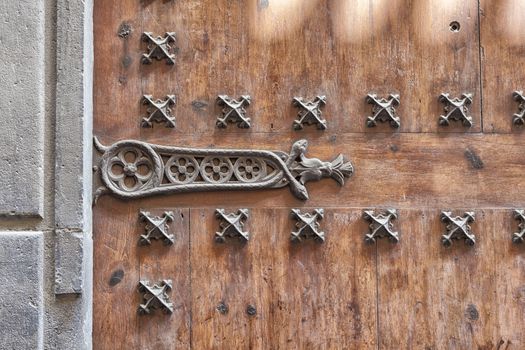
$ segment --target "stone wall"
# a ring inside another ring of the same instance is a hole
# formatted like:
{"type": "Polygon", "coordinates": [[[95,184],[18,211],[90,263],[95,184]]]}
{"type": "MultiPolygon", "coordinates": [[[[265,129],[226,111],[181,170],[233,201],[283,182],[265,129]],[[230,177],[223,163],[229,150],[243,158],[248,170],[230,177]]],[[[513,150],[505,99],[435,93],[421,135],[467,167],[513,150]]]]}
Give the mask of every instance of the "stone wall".
{"type": "Polygon", "coordinates": [[[0,349],[91,349],[92,289],[91,196],[92,64],[92,0],[18,0],[0,2],[0,113],[2,124],[0,131],[0,256],[0,349]]]}

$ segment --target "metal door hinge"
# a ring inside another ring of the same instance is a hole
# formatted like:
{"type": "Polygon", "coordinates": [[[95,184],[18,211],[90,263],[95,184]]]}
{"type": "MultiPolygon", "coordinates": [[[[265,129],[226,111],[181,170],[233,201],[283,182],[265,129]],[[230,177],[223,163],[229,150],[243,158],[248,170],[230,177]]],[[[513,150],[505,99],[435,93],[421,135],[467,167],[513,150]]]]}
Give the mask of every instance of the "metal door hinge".
{"type": "Polygon", "coordinates": [[[290,152],[241,149],[235,150],[186,148],[156,145],[134,140],[119,141],[110,146],[104,146],[95,138],[95,147],[101,155],[95,162],[95,169],[98,174],[95,178],[100,184],[95,193],[95,199],[104,194],[112,194],[122,198],[137,198],[161,194],[206,191],[237,190],[252,190],[288,187],[297,198],[304,200],[308,199],[308,192],[304,184],[310,181],[316,181],[329,177],[341,185],[353,174],[353,166],[340,155],[330,162],[306,157],[307,140],[300,140],[294,143],[290,152]]]}

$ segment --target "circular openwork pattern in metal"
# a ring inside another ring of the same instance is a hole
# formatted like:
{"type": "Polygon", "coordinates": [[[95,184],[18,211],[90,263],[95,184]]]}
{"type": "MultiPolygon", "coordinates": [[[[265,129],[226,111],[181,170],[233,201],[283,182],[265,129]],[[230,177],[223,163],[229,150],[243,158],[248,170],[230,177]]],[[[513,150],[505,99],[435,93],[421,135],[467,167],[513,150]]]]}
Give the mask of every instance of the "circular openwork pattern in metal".
{"type": "Polygon", "coordinates": [[[249,182],[247,183],[255,182],[263,178],[267,174],[266,167],[266,163],[260,159],[244,157],[239,157],[235,163],[234,168],[234,172],[237,179],[242,182],[249,182]]]}
{"type": "Polygon", "coordinates": [[[200,170],[201,168],[201,175],[204,181],[212,183],[224,183],[230,180],[233,174],[233,166],[229,158],[212,156],[207,156],[202,160],[200,170]]]}
{"type": "Polygon", "coordinates": [[[186,156],[173,156],[166,162],[165,171],[166,176],[171,183],[180,184],[185,184],[192,183],[198,177],[199,173],[199,165],[197,161],[194,157],[186,156]]]}
{"type": "Polygon", "coordinates": [[[144,188],[148,187],[154,176],[154,162],[150,155],[135,147],[125,147],[118,151],[114,156],[109,159],[107,173],[109,180],[119,189],[128,192],[139,191],[144,188]]]}

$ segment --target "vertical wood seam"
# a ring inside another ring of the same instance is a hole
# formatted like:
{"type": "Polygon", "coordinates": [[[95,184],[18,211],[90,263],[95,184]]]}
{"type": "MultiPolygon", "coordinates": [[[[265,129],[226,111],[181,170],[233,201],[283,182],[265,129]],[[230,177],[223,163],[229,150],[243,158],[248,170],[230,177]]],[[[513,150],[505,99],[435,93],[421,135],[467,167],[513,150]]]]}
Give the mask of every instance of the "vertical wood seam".
{"type": "Polygon", "coordinates": [[[483,56],[482,52],[481,35],[481,0],[477,0],[478,10],[478,37],[478,43],[479,75],[480,97],[480,113],[481,133],[485,132],[484,131],[483,110],[483,62],[482,60],[483,56]]]}
{"type": "Polygon", "coordinates": [[[375,248],[375,254],[376,276],[376,346],[378,350],[380,349],[380,332],[379,311],[379,268],[378,249],[378,245],[376,241],[375,248]]]}
{"type": "Polygon", "coordinates": [[[188,208],[188,246],[189,252],[188,256],[189,264],[188,266],[189,270],[189,303],[190,301],[189,310],[189,348],[193,350],[193,297],[192,280],[193,276],[192,271],[192,237],[191,220],[191,216],[192,210],[188,208]]]}

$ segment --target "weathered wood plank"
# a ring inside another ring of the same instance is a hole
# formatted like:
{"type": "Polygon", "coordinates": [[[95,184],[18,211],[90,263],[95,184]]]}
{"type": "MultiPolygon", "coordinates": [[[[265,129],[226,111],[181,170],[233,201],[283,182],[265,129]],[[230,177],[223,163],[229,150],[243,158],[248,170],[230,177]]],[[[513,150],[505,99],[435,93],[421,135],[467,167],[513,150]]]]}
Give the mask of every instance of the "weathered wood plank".
{"type": "MultiPolygon", "coordinates": [[[[154,216],[162,217],[165,212],[173,212],[173,221],[169,223],[169,233],[174,235],[174,245],[164,245],[162,241],[152,241],[151,245],[139,247],[140,271],[140,279],[155,283],[165,280],[172,280],[172,289],[168,294],[173,305],[173,313],[169,315],[162,313],[160,309],[149,315],[140,316],[139,330],[140,348],[156,350],[165,349],[190,349],[191,306],[189,240],[190,236],[189,225],[189,209],[157,209],[153,210],[147,209],[154,216]]],[[[126,238],[138,242],[139,236],[126,238]]],[[[139,227],[144,228],[143,223],[139,227]]]]}
{"type": "MultiPolygon", "coordinates": [[[[381,240],[378,245],[378,304],[380,349],[414,348],[437,349],[469,349],[522,348],[525,343],[524,332],[515,324],[525,316],[519,295],[525,281],[522,271],[523,259],[517,252],[518,248],[511,243],[512,219],[507,210],[475,210],[478,219],[471,225],[478,241],[474,247],[467,246],[462,242],[456,242],[449,248],[444,248],[439,239],[446,230],[439,217],[440,210],[401,210],[399,216],[397,227],[401,235],[401,241],[397,246],[381,240]]],[[[457,210],[457,215],[462,215],[464,211],[457,210]]]]}
{"type": "Polygon", "coordinates": [[[512,124],[513,114],[518,113],[518,104],[513,100],[512,93],[516,90],[525,90],[525,73],[522,68],[525,64],[525,44],[523,40],[525,33],[525,23],[522,18],[525,11],[525,2],[517,0],[500,1],[494,0],[481,0],[481,48],[483,55],[482,65],[483,69],[483,116],[484,132],[506,133],[510,132],[523,134],[523,127],[517,127],[512,124]]]}
{"type": "Polygon", "coordinates": [[[363,246],[361,233],[365,231],[366,223],[359,219],[361,211],[339,210],[327,210],[321,227],[326,234],[326,243],[307,241],[297,244],[290,243],[290,236],[295,221],[289,218],[290,209],[257,209],[252,209],[246,226],[251,234],[250,240],[246,245],[230,239],[224,244],[215,243],[213,237],[219,226],[212,209],[195,209],[191,211],[191,251],[193,306],[193,348],[272,348],[329,349],[334,348],[357,349],[371,349],[376,347],[376,322],[375,247],[363,246]],[[256,315],[250,317],[246,311],[249,304],[256,308],[256,315]],[[222,315],[217,308],[222,303],[227,306],[228,312],[222,315]]]}
{"type": "MultiPolygon", "coordinates": [[[[355,173],[342,188],[330,179],[307,183],[310,199],[306,204],[310,206],[350,206],[359,207],[392,205],[400,208],[421,207],[455,207],[462,206],[485,207],[504,207],[525,206],[523,174],[525,170],[525,140],[519,135],[487,135],[477,134],[461,135],[452,133],[447,135],[425,134],[357,134],[329,135],[309,138],[310,145],[307,156],[331,161],[339,152],[345,154],[355,165],[355,173]]],[[[165,205],[191,207],[224,205],[223,195],[227,193],[229,204],[237,206],[249,206],[256,202],[258,206],[300,206],[305,204],[298,200],[286,189],[264,190],[250,193],[245,191],[234,192],[185,194],[153,198],[144,200],[144,206],[159,207],[165,205]]],[[[165,144],[190,145],[194,147],[210,147],[289,150],[292,142],[287,134],[255,134],[248,138],[241,138],[234,135],[206,138],[200,135],[194,135],[172,139],[150,139],[150,141],[165,144]]]]}

